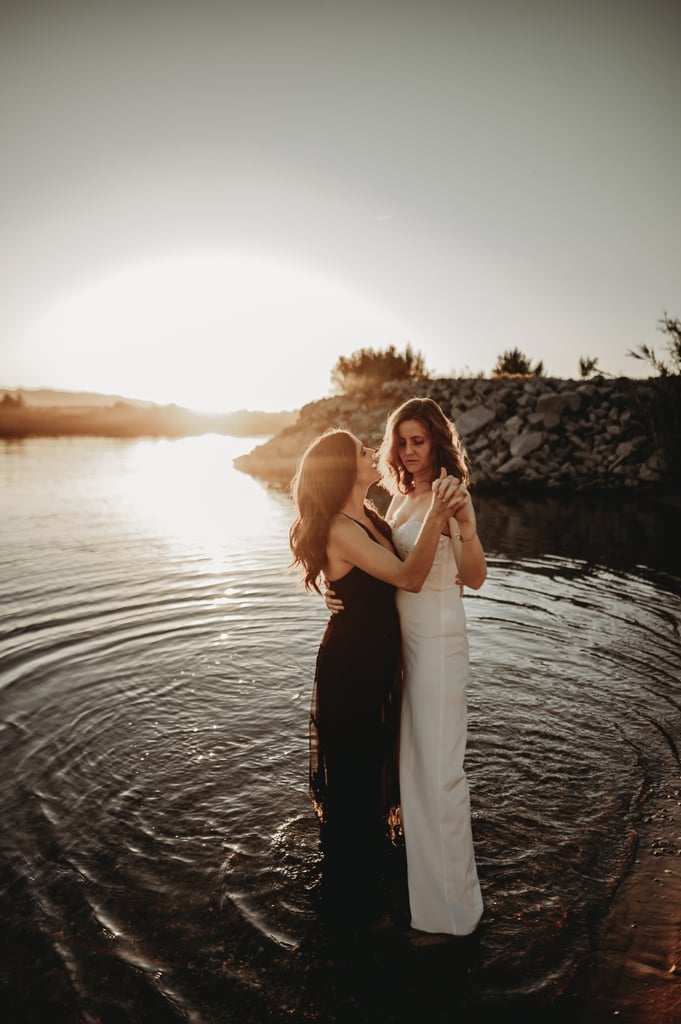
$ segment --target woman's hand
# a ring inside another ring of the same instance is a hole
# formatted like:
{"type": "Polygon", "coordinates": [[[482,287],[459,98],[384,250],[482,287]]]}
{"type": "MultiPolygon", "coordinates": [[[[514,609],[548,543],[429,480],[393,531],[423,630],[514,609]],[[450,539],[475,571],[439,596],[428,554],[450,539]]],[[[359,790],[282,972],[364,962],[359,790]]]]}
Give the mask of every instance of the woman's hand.
{"type": "Polygon", "coordinates": [[[344,611],[344,606],[342,600],[336,598],[335,593],[329,586],[328,582],[325,578],[323,582],[324,588],[323,599],[328,609],[332,615],[344,611]]]}
{"type": "Polygon", "coordinates": [[[443,518],[448,519],[455,515],[455,510],[457,506],[456,497],[459,481],[450,475],[447,475],[445,469],[441,468],[439,478],[433,481],[431,486],[432,492],[431,511],[442,516],[443,518]]]}
{"type": "Polygon", "coordinates": [[[475,511],[470,494],[464,484],[456,480],[456,487],[453,494],[451,506],[453,510],[452,515],[462,533],[462,539],[475,535],[477,528],[475,511]]]}

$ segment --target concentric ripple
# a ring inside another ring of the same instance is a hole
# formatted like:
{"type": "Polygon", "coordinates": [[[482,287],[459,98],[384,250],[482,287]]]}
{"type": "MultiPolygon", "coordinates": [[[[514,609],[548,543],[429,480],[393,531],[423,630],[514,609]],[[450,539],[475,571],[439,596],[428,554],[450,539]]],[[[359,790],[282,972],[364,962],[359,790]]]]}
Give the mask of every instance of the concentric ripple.
{"type": "MultiPolygon", "coordinates": [[[[36,999],[65,1008],[59,1020],[272,1021],[297,1013],[301,1019],[321,1019],[329,974],[308,975],[321,936],[315,910],[318,862],[315,829],[306,792],[307,710],[315,653],[327,614],[321,601],[303,594],[288,570],[289,502],[230,469],[234,439],[199,439],[159,445],[151,442],[31,442],[1,455],[4,524],[9,528],[0,551],[0,727],[3,911],[11,936],[21,933],[36,999]],[[186,480],[202,451],[210,471],[186,480]],[[154,467],[158,504],[149,497],[149,467],[154,467]],[[183,492],[183,511],[165,511],[183,492]]],[[[481,501],[480,531],[488,530],[489,577],[481,592],[466,597],[472,656],[468,759],[475,841],[488,921],[476,983],[489,998],[560,991],[590,950],[593,932],[636,854],[637,829],[648,792],[680,769],[681,689],[679,674],[680,585],[670,566],[607,555],[608,542],[585,544],[577,508],[570,509],[571,539],[580,557],[566,552],[563,516],[554,509],[555,537],[550,538],[550,502],[536,535],[525,520],[507,536],[518,510],[481,501]]],[[[351,999],[340,976],[333,977],[336,1000],[351,999]]]]}

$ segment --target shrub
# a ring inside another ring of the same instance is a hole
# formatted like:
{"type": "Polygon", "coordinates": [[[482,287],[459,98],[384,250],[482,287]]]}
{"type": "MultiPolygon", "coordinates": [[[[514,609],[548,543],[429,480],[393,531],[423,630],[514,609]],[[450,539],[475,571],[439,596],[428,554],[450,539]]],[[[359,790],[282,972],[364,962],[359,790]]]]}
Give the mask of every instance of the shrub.
{"type": "Polygon", "coordinates": [[[516,348],[504,352],[498,357],[492,372],[492,377],[511,376],[509,375],[522,376],[542,376],[544,371],[543,362],[539,362],[532,368],[530,360],[520,349],[516,348]]]}
{"type": "Polygon", "coordinates": [[[587,356],[579,358],[579,370],[581,379],[585,379],[594,374],[600,372],[598,366],[598,360],[599,359],[587,356]]]}
{"type": "Polygon", "coordinates": [[[385,382],[428,379],[428,375],[422,354],[413,351],[409,344],[402,353],[398,353],[393,345],[382,351],[366,348],[355,351],[348,357],[340,356],[331,373],[331,383],[336,392],[345,394],[354,390],[363,391],[378,387],[385,382]]]}
{"type": "Polygon", "coordinates": [[[647,362],[655,369],[660,376],[681,375],[681,321],[677,318],[670,318],[665,311],[658,321],[658,330],[667,336],[665,347],[671,360],[671,365],[667,364],[663,358],[659,358],[653,347],[641,343],[636,349],[627,351],[628,356],[647,362]]]}

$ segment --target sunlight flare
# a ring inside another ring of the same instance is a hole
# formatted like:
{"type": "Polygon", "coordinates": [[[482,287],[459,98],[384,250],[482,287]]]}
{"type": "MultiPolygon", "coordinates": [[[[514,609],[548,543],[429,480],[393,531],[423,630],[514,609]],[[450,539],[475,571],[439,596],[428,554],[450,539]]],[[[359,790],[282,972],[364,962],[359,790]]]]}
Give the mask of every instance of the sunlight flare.
{"type": "Polygon", "coordinates": [[[45,378],[64,388],[106,391],[163,403],[173,402],[203,411],[221,411],[243,407],[276,410],[295,407],[328,392],[330,371],[339,355],[369,344],[381,346],[402,341],[396,321],[358,292],[310,270],[251,253],[204,252],[174,257],[122,270],[63,299],[36,324],[31,342],[38,345],[45,378]]]}

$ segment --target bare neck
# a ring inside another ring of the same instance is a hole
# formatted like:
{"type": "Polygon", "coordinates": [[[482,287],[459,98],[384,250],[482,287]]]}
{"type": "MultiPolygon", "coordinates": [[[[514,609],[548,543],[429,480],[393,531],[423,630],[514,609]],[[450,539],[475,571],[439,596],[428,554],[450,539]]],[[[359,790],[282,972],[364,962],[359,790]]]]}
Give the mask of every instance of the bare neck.
{"type": "Polygon", "coordinates": [[[427,474],[420,474],[413,479],[413,486],[409,494],[414,497],[419,497],[423,494],[431,491],[433,479],[432,475],[428,472],[427,474]]]}
{"type": "Polygon", "coordinates": [[[366,491],[355,488],[351,493],[346,501],[339,511],[353,519],[360,519],[366,517],[365,509],[366,491]]]}

